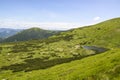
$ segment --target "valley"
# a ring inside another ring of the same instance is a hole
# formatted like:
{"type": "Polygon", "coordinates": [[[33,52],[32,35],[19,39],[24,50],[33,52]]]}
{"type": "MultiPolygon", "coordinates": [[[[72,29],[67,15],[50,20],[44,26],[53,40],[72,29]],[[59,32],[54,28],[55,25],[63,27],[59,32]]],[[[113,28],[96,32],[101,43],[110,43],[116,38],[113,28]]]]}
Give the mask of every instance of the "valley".
{"type": "MultiPolygon", "coordinates": [[[[56,34],[56,32],[49,32],[53,34],[49,36],[46,37],[48,38],[42,38],[38,37],[34,39],[23,40],[16,42],[15,43],[12,36],[11,38],[11,42],[7,41],[9,42],[0,43],[0,79],[3,80],[119,80],[120,78],[120,35],[119,37],[120,33],[119,31],[120,27],[120,18],[114,18],[94,25],[86,26],[85,26],[81,28],[72,29],[67,31],[60,32],[56,34]]],[[[22,39],[24,39],[18,35],[16,36],[22,39]]],[[[33,29],[36,30],[36,28],[33,29]]],[[[26,35],[26,33],[23,34],[26,35]]],[[[33,35],[34,36],[37,34],[33,35]]]]}

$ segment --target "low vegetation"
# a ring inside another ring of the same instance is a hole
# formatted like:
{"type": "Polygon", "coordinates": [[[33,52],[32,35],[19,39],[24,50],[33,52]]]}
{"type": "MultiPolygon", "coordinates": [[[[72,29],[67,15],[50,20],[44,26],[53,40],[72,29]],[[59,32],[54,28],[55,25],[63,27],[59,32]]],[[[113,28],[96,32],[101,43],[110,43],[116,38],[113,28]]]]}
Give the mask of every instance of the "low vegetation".
{"type": "Polygon", "coordinates": [[[32,40],[20,42],[8,43],[2,43],[0,46],[0,79],[7,80],[119,80],[120,78],[120,36],[119,38],[120,32],[119,33],[120,27],[120,18],[116,18],[114,19],[108,20],[104,22],[98,24],[70,30],[65,32],[61,32],[60,34],[54,35],[48,38],[49,39],[36,40],[32,40]]]}

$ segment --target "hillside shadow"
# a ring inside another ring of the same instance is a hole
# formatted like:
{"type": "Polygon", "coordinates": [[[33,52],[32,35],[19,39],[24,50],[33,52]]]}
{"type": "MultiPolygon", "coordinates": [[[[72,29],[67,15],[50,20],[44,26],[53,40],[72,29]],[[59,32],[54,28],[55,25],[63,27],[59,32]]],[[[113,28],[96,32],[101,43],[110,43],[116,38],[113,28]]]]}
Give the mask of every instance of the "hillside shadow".
{"type": "Polygon", "coordinates": [[[10,65],[11,66],[3,66],[1,69],[0,67],[0,71],[7,70],[12,70],[14,72],[25,71],[25,72],[34,70],[45,69],[56,65],[69,62],[75,60],[82,58],[80,57],[73,57],[71,58],[61,58],[50,60],[46,60],[38,58],[32,59],[27,59],[23,62],[25,63],[18,64],[18,63],[10,65]]]}
{"type": "Polygon", "coordinates": [[[60,58],[49,60],[42,59],[40,58],[28,59],[24,60],[24,63],[18,64],[18,63],[10,65],[11,66],[3,66],[1,69],[0,67],[0,71],[8,70],[12,70],[14,72],[25,71],[26,72],[34,70],[45,69],[46,69],[59,64],[66,63],[76,60],[78,60],[79,58],[79,60],[89,56],[97,55],[95,54],[90,55],[84,56],[84,57],[79,55],[74,57],[68,58],[60,58]]]}

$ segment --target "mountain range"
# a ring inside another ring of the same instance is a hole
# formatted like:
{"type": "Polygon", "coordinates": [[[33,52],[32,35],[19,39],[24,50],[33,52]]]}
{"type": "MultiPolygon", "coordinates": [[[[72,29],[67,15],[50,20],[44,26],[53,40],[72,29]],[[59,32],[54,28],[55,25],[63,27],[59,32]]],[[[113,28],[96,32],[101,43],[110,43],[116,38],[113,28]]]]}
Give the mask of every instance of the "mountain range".
{"type": "Polygon", "coordinates": [[[15,34],[6,38],[7,39],[2,40],[2,42],[12,42],[21,41],[25,41],[35,39],[41,39],[48,38],[48,37],[59,33],[60,31],[44,30],[36,27],[32,27],[34,28],[26,29],[15,34]]]}
{"type": "MultiPolygon", "coordinates": [[[[5,43],[1,43],[0,48],[0,79],[17,80],[69,80],[120,80],[120,18],[114,18],[94,25],[86,26],[85,26],[81,28],[72,29],[67,31],[61,32],[58,34],[53,35],[48,37],[48,38],[33,40],[19,42],[5,43]]],[[[18,37],[22,38],[21,36],[17,35],[18,37]]],[[[31,31],[28,33],[32,33],[31,31]]],[[[35,30],[36,32],[36,27],[35,30]]]]}
{"type": "Polygon", "coordinates": [[[11,36],[21,31],[23,29],[16,29],[4,28],[0,28],[0,38],[6,38],[11,36]]]}

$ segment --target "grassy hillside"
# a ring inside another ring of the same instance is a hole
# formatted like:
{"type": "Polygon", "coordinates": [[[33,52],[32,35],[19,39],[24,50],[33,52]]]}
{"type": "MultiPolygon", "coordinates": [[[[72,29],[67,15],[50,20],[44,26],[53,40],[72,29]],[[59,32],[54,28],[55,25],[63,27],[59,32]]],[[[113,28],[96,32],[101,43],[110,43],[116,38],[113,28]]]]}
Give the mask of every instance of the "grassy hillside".
{"type": "Polygon", "coordinates": [[[1,42],[10,42],[23,41],[35,39],[41,39],[48,38],[48,37],[58,33],[58,31],[42,30],[44,29],[37,28],[33,27],[35,28],[29,28],[31,29],[24,30],[20,32],[19,33],[9,37],[1,42]]]}
{"type": "Polygon", "coordinates": [[[88,45],[95,45],[107,47],[119,47],[120,37],[119,38],[120,32],[120,18],[116,18],[114,19],[108,20],[104,22],[94,25],[88,26],[81,28],[70,30],[71,31],[61,33],[61,35],[53,36],[54,39],[54,37],[57,38],[55,37],[59,38],[63,38],[67,40],[68,38],[69,42],[77,43],[81,45],[87,44],[88,45]]]}
{"type": "MultiPolygon", "coordinates": [[[[66,63],[59,65],[54,66],[46,69],[33,70],[28,72],[21,71],[17,72],[13,72],[13,74],[10,70],[2,72],[1,73],[0,77],[1,79],[20,80],[119,80],[120,78],[120,58],[119,60],[120,56],[120,49],[115,49],[104,53],[89,57],[88,57],[78,60],[67,63],[66,63]]],[[[35,63],[34,61],[33,65],[35,63]]]]}
{"type": "Polygon", "coordinates": [[[5,43],[0,45],[0,79],[17,80],[119,80],[120,78],[120,36],[119,38],[120,32],[119,33],[120,25],[120,18],[116,18],[114,19],[108,20],[98,24],[75,29],[64,32],[61,32],[60,34],[52,36],[47,39],[39,40],[32,40],[23,42],[9,43],[5,43]]]}

